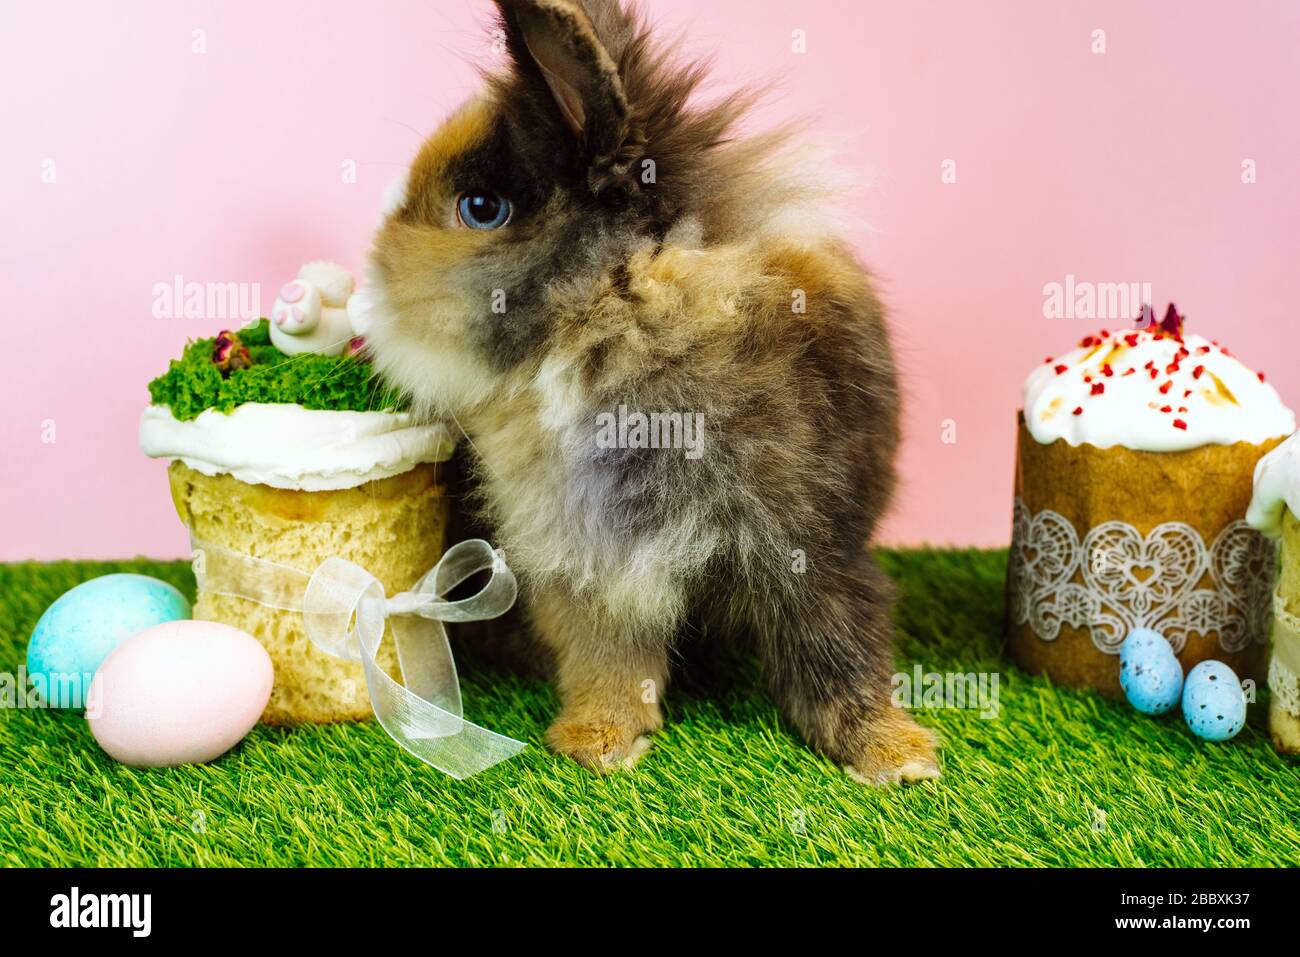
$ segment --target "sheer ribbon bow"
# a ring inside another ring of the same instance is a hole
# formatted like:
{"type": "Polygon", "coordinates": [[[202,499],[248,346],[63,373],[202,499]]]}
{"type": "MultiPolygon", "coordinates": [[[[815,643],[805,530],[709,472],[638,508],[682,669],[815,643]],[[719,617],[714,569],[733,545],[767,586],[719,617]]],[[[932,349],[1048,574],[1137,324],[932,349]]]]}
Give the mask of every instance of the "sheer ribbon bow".
{"type": "Polygon", "coordinates": [[[426,763],[460,780],[513,756],[526,747],[522,742],[491,732],[464,719],[456,669],[443,622],[462,622],[500,617],[513,605],[518,590],[514,574],[486,540],[474,539],[457,543],[409,591],[386,597],[382,584],[363,567],[337,557],[326,558],[311,574],[191,537],[196,577],[202,591],[247,599],[265,606],[302,614],[308,638],[320,651],[335,657],[362,663],[372,708],[383,729],[402,747],[426,763]],[[376,657],[387,626],[392,629],[403,682],[397,681],[380,666],[376,657]],[[451,602],[445,597],[458,585],[484,570],[490,575],[479,592],[451,602]]]}

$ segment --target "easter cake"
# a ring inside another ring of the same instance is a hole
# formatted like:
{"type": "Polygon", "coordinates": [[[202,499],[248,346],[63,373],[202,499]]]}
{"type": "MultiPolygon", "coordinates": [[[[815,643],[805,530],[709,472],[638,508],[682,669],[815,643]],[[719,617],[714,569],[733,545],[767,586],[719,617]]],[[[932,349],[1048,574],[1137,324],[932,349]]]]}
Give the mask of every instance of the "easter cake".
{"type": "Polygon", "coordinates": [[[1087,335],[1066,355],[1049,359],[1028,375],[1018,432],[1012,547],[1007,580],[1007,639],[1011,658],[1032,673],[1045,673],[1058,683],[1120,694],[1118,649],[1133,629],[1153,629],[1170,642],[1185,670],[1208,658],[1223,661],[1244,678],[1262,681],[1275,546],[1245,522],[1255,464],[1294,431],[1295,419],[1272,386],[1218,343],[1184,332],[1182,318],[1171,305],[1162,322],[1153,322],[1148,310],[1135,330],[1087,335]]]}
{"type": "Polygon", "coordinates": [[[1278,750],[1287,753],[1300,753],[1300,517],[1300,436],[1293,436],[1261,459],[1256,468],[1253,495],[1247,516],[1249,523],[1268,537],[1281,542],[1281,563],[1273,599],[1273,645],[1267,680],[1271,691],[1269,717],[1271,736],[1278,750]]]}
{"type": "MultiPolygon", "coordinates": [[[[196,541],[197,597],[193,617],[230,624],[257,637],[271,655],[276,680],[262,720],[274,724],[362,719],[371,713],[361,664],[329,656],[310,643],[301,616],[208,588],[202,570],[202,542],[311,573],[326,557],[337,556],[367,568],[391,594],[410,588],[440,557],[448,510],[439,465],[450,457],[455,446],[445,426],[416,421],[398,396],[380,387],[364,357],[364,311],[347,270],[325,263],[312,263],[280,291],[271,316],[236,331],[188,343],[181,358],[149,385],[151,401],[141,417],[139,442],[150,457],[172,459],[168,473],[174,507],[196,541]]],[[[394,673],[393,642],[381,647],[380,666],[394,673]]]]}

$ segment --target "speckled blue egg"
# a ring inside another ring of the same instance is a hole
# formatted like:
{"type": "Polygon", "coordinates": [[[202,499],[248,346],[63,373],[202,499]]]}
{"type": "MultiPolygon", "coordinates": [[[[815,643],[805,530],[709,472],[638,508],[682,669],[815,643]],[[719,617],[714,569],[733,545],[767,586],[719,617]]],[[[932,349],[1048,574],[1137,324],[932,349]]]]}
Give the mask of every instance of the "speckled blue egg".
{"type": "Polygon", "coordinates": [[[133,634],[160,623],[191,618],[190,604],[181,592],[166,582],[139,574],[111,574],[86,581],[63,594],[44,613],[35,626],[28,645],[26,666],[29,683],[44,691],[45,699],[51,706],[81,708],[90,679],[108,655],[133,634]]]}
{"type": "Polygon", "coordinates": [[[1128,700],[1134,708],[1145,714],[1159,715],[1171,712],[1180,702],[1184,680],[1182,666],[1172,653],[1164,654],[1154,652],[1136,659],[1121,663],[1120,684],[1128,700]]]}
{"type": "Polygon", "coordinates": [[[1137,628],[1130,631],[1120,648],[1120,662],[1132,660],[1151,660],[1151,655],[1173,656],[1173,648],[1160,632],[1145,628],[1137,628]]]}
{"type": "Polygon", "coordinates": [[[1152,715],[1164,714],[1174,709],[1180,701],[1183,683],[1183,670],[1168,641],[1157,632],[1147,629],[1134,629],[1120,647],[1120,684],[1129,702],[1140,712],[1152,715]]]}
{"type": "Polygon", "coordinates": [[[1244,726],[1246,718],[1246,700],[1240,681],[1231,668],[1219,661],[1202,661],[1187,674],[1182,695],[1182,709],[1187,724],[1196,735],[1208,741],[1225,741],[1235,736],[1244,726]]]}

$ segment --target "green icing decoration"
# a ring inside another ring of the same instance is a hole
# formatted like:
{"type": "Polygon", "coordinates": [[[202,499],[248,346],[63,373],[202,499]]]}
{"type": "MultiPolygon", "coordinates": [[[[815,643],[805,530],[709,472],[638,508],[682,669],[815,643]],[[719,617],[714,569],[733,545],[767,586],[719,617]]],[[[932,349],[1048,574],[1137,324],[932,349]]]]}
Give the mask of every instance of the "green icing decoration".
{"type": "Polygon", "coordinates": [[[263,318],[237,331],[253,362],[249,368],[234,371],[224,378],[212,360],[215,337],[189,341],[180,360],[172,360],[166,372],[148,384],[152,403],[167,406],[178,420],[192,420],[208,408],[228,412],[248,402],[297,404],[309,409],[360,411],[405,409],[406,403],[400,394],[384,387],[374,375],[370,363],[348,356],[329,357],[312,353],[289,356],[279,351],[270,341],[268,320],[263,318]]]}

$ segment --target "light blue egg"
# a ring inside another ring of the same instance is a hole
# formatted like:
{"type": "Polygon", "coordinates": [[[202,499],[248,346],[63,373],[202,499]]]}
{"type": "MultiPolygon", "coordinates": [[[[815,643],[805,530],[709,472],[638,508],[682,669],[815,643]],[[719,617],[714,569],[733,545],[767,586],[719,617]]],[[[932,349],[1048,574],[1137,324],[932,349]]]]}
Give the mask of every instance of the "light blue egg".
{"type": "Polygon", "coordinates": [[[1141,628],[1131,631],[1120,647],[1120,684],[1127,698],[1136,709],[1146,714],[1157,715],[1169,712],[1179,704],[1183,683],[1183,670],[1169,642],[1159,633],[1150,629],[1141,628]]]}
{"type": "Polygon", "coordinates": [[[28,645],[26,668],[30,686],[37,688],[50,706],[81,708],[91,678],[106,657],[124,640],[147,627],[192,616],[190,606],[183,594],[166,582],[138,574],[111,574],[86,581],[63,594],[44,613],[35,626],[28,645]]]}
{"type": "Polygon", "coordinates": [[[1152,660],[1152,656],[1175,656],[1172,647],[1162,634],[1151,629],[1139,628],[1132,630],[1125,639],[1120,648],[1120,662],[1132,660],[1152,660]]]}
{"type": "MultiPolygon", "coordinates": [[[[1184,680],[1182,666],[1170,649],[1168,654],[1152,649],[1146,653],[1121,662],[1120,683],[1129,702],[1140,712],[1151,715],[1167,714],[1177,706],[1181,698],[1184,680]]],[[[1167,649],[1168,643],[1161,639],[1167,649]]]]}
{"type": "Polygon", "coordinates": [[[1227,664],[1216,661],[1203,661],[1194,667],[1187,675],[1184,685],[1182,700],[1183,714],[1190,729],[1201,738],[1211,741],[1225,741],[1233,737],[1244,727],[1246,716],[1246,702],[1239,678],[1227,664]]]}

